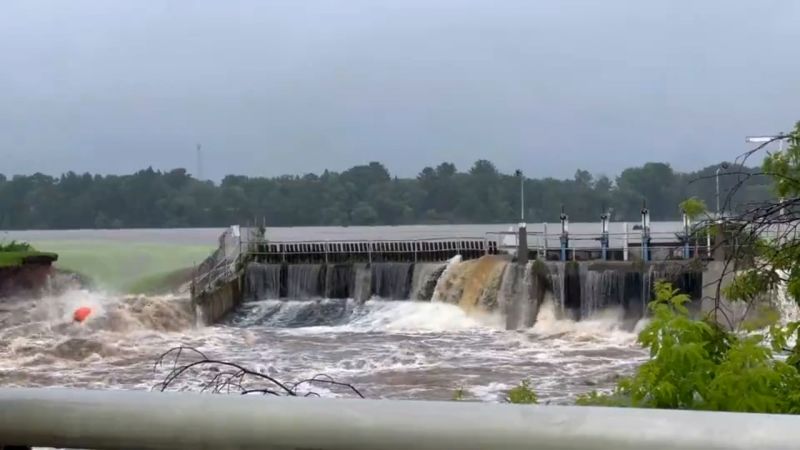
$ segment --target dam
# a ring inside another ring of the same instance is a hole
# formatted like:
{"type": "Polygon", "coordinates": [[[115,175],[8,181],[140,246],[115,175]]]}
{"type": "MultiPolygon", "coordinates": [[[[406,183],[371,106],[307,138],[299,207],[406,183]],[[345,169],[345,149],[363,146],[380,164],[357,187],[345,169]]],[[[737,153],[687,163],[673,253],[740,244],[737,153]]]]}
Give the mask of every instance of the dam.
{"type": "MultiPolygon", "coordinates": [[[[655,240],[653,255],[669,253],[672,259],[642,262],[634,245],[629,246],[627,260],[582,257],[582,250],[597,252],[600,242],[588,240],[596,224],[572,225],[569,260],[553,259],[551,242],[545,259],[540,247],[544,224],[528,224],[528,261],[522,262],[516,251],[513,224],[494,225],[349,228],[254,229],[240,226],[223,229],[146,232],[168,243],[190,234],[196,243],[216,242],[214,254],[196,266],[194,296],[189,295],[188,283],[175,293],[120,294],[71,283],[37,298],[6,298],[0,319],[5,325],[0,332],[0,376],[6,385],[150,389],[154,379],[153,359],[178,343],[195,347],[211,357],[242,362],[255,369],[292,382],[323,373],[356,386],[368,397],[449,401],[455,389],[463,385],[469,399],[500,402],[521,379],[530,378],[544,403],[571,404],[575,396],[593,389],[611,389],[618,375],[626,375],[648,356],[635,339],[646,300],[655,281],[669,276],[695,299],[713,294],[697,284],[714,278],[713,265],[720,261],[706,259],[707,249],[699,243],[699,258],[681,259],[679,242],[663,222],[652,227],[664,238],[655,240]],[[428,242],[438,252],[444,241],[466,241],[453,251],[420,255],[421,243],[385,259],[386,242],[428,242]],[[323,254],[292,259],[289,245],[303,243],[322,246],[323,254]],[[370,251],[346,260],[333,243],[361,242],[370,251]],[[96,313],[79,326],[72,322],[76,306],[90,306],[96,313]],[[498,244],[469,253],[468,237],[498,244]],[[264,256],[264,244],[280,244],[287,252],[286,263],[279,252],[264,256]],[[587,240],[576,239],[583,232],[587,240]]],[[[611,250],[625,256],[620,248],[622,223],[611,227],[611,250]]],[[[638,244],[640,231],[630,229],[629,243],[638,244]]],[[[117,232],[126,240],[142,231],[117,232]]],[[[189,377],[181,388],[193,389],[194,378],[189,377]]]]}
{"type": "Polygon", "coordinates": [[[583,320],[605,309],[622,310],[625,322],[631,325],[646,315],[656,281],[668,281],[699,304],[715,270],[708,270],[718,256],[708,237],[666,231],[656,233],[649,229],[649,221],[643,217],[642,227],[632,231],[626,224],[624,233],[611,233],[605,221],[594,235],[570,235],[564,222],[559,233],[548,233],[546,224],[541,230],[530,230],[522,223],[517,230],[487,233],[483,236],[400,240],[382,240],[272,241],[262,229],[233,226],[220,237],[218,250],[197,268],[192,284],[192,298],[199,315],[209,324],[219,322],[244,303],[266,300],[288,300],[306,302],[308,308],[316,308],[320,300],[350,299],[362,303],[371,299],[450,303],[465,310],[501,315],[508,330],[533,327],[541,305],[552,304],[560,319],[583,320]]]}

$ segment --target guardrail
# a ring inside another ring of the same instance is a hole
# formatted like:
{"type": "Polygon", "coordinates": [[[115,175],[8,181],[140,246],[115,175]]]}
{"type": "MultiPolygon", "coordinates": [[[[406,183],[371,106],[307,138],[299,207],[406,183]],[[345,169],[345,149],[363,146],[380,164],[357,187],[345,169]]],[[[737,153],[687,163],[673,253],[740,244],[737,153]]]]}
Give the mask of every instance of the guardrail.
{"type": "Polygon", "coordinates": [[[219,261],[217,266],[209,269],[205,272],[197,275],[192,279],[191,291],[193,296],[198,295],[214,288],[221,282],[227,281],[231,279],[235,276],[235,267],[237,259],[231,261],[224,260],[219,261]]]}
{"type": "Polygon", "coordinates": [[[214,288],[220,282],[228,281],[235,276],[236,264],[251,247],[242,243],[250,242],[255,234],[256,229],[233,225],[220,235],[218,248],[196,268],[192,281],[192,295],[194,296],[214,288]]]}
{"type": "Polygon", "coordinates": [[[764,450],[797,448],[800,437],[800,416],[564,406],[540,406],[458,402],[297,398],[132,391],[96,391],[72,389],[0,389],[0,445],[41,446],[64,448],[143,449],[187,448],[359,450],[522,449],[608,449],[623,450],[672,449],[751,449],[764,450]]]}
{"type": "MultiPolygon", "coordinates": [[[[232,226],[219,237],[220,247],[198,267],[193,285],[193,293],[199,293],[212,289],[221,281],[226,281],[234,275],[236,264],[243,256],[254,257],[256,261],[268,263],[326,263],[422,262],[443,261],[460,254],[464,259],[478,258],[486,254],[509,253],[514,254],[518,248],[518,231],[488,232],[482,237],[442,237],[422,239],[325,240],[275,241],[258,236],[255,229],[232,226]]],[[[539,260],[658,260],[712,258],[713,247],[710,233],[691,234],[688,240],[683,239],[680,231],[649,231],[644,241],[642,229],[631,229],[628,223],[623,223],[624,232],[588,233],[548,233],[547,224],[542,224],[542,231],[530,231],[526,232],[528,249],[535,251],[539,260]]],[[[768,238],[772,233],[764,232],[768,238]]]]}
{"type": "MultiPolygon", "coordinates": [[[[528,249],[537,253],[539,259],[559,259],[562,243],[567,242],[563,255],[567,260],[578,259],[598,260],[603,259],[617,259],[621,260],[640,259],[643,234],[641,230],[627,230],[627,224],[625,224],[627,231],[602,233],[569,233],[564,236],[560,234],[547,232],[547,227],[543,225],[544,231],[526,231],[528,249]],[[606,243],[605,250],[607,255],[603,256],[603,239],[606,243]],[[561,240],[566,236],[566,241],[561,240]]],[[[708,236],[690,237],[688,249],[680,234],[672,231],[651,231],[648,235],[649,260],[666,259],[711,258],[711,241],[708,236]]],[[[505,232],[486,232],[486,239],[497,242],[497,248],[499,252],[517,253],[519,234],[516,230],[505,232]]]]}
{"type": "Polygon", "coordinates": [[[480,237],[454,237],[448,238],[414,239],[404,240],[346,240],[302,241],[275,241],[271,240],[242,242],[242,245],[247,247],[247,254],[271,263],[287,262],[292,263],[310,262],[321,263],[356,262],[385,262],[400,261],[405,262],[444,261],[458,254],[466,259],[477,258],[484,255],[497,253],[497,242],[480,237]]]}

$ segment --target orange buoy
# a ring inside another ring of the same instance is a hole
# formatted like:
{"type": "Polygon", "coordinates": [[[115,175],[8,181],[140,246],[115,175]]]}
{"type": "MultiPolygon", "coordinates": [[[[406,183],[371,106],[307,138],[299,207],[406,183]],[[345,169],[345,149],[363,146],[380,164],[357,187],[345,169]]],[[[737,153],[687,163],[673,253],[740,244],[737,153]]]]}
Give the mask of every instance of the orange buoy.
{"type": "Polygon", "coordinates": [[[85,307],[80,307],[75,310],[73,314],[73,317],[74,321],[78,322],[82,322],[92,313],[92,309],[84,306],[85,307]]]}

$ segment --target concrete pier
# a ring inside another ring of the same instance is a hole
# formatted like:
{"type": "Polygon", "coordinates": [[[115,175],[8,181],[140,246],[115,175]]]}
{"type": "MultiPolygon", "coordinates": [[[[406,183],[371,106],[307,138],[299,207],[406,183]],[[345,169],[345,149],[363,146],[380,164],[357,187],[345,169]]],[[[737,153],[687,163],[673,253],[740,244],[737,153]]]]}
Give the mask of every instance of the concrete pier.
{"type": "Polygon", "coordinates": [[[216,288],[201,292],[192,297],[198,319],[205,324],[213,324],[222,320],[228,313],[236,308],[242,302],[242,278],[237,278],[220,284],[216,288]]]}

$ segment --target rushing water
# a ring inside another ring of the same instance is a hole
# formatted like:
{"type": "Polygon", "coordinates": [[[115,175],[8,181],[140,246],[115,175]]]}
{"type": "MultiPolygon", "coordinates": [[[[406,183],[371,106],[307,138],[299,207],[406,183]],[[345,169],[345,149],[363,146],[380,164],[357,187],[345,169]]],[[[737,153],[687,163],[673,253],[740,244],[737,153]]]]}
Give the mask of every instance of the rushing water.
{"type": "Polygon", "coordinates": [[[150,389],[165,373],[153,371],[154,358],[175,345],[191,345],[213,357],[237,362],[289,382],[323,373],[358,387],[368,397],[449,399],[460,386],[473,398],[489,401],[499,401],[507,390],[524,378],[529,378],[544,401],[567,402],[573,395],[596,388],[610,387],[619,374],[628,373],[645,355],[634,343],[634,333],[620,329],[619,311],[610,310],[583,322],[557,320],[552,303],[543,304],[536,327],[523,331],[506,331],[501,316],[475,313],[471,315],[457,305],[435,302],[371,300],[363,304],[350,300],[323,300],[301,301],[270,300],[250,302],[226,324],[197,328],[187,297],[115,296],[75,289],[38,299],[7,300],[0,306],[0,386],[67,386],[112,389],[150,389]],[[96,312],[83,324],[72,323],[71,315],[76,306],[90,305],[96,312]]]}
{"type": "MultiPolygon", "coordinates": [[[[175,346],[186,345],[201,349],[210,357],[236,362],[288,382],[324,373],[357,387],[368,397],[451,399],[455,390],[463,387],[468,398],[499,402],[509,388],[528,378],[543,401],[565,403],[581,392],[611,387],[619,375],[630,373],[647,355],[636,343],[633,325],[620,307],[601,303],[608,298],[629,298],[607,274],[580,275],[598,287],[585,290],[592,302],[579,323],[564,318],[567,305],[563,266],[552,266],[552,284],[541,302],[515,301],[539,296],[527,270],[493,258],[465,263],[456,258],[446,264],[329,267],[324,274],[316,267],[295,267],[285,274],[286,284],[281,290],[279,267],[256,266],[247,274],[248,302],[225,323],[200,328],[187,296],[130,296],[72,288],[36,299],[0,299],[0,386],[69,386],[111,389],[149,389],[164,378],[164,370],[154,371],[153,364],[158,355],[175,346]],[[84,324],[72,323],[72,312],[79,306],[90,306],[95,311],[84,324]],[[394,299],[409,298],[418,301],[373,299],[361,302],[375,294],[394,299]],[[320,299],[327,296],[350,299],[320,299]]],[[[11,233],[10,238],[30,239],[46,248],[47,240],[173,243],[192,245],[214,242],[220,230],[120,230],[99,232],[84,231],[11,233]]],[[[401,227],[306,229],[274,229],[275,238],[335,239],[355,235],[404,238],[446,235],[481,235],[483,231],[503,231],[507,226],[401,227]]],[[[191,379],[182,387],[192,388],[191,379]]]]}

